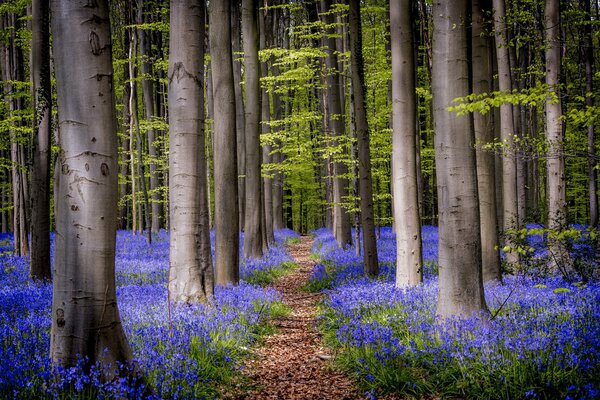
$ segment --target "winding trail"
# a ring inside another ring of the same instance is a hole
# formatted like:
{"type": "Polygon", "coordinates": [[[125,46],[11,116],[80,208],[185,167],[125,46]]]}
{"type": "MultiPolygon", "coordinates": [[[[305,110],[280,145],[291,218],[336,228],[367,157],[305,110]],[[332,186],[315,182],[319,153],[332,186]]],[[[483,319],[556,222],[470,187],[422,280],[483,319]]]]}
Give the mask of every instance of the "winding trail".
{"type": "Polygon", "coordinates": [[[288,317],[276,319],[273,323],[277,329],[277,333],[266,338],[265,343],[255,351],[257,356],[247,362],[245,372],[256,384],[256,388],[243,398],[248,399],[360,399],[359,390],[347,376],[332,370],[330,363],[332,357],[327,348],[323,347],[315,325],[317,305],[324,295],[317,293],[308,293],[301,290],[311,273],[315,263],[310,257],[312,242],[312,237],[302,236],[299,243],[289,246],[288,250],[298,265],[297,269],[275,281],[271,286],[282,294],[282,301],[291,308],[292,312],[288,317]]]}

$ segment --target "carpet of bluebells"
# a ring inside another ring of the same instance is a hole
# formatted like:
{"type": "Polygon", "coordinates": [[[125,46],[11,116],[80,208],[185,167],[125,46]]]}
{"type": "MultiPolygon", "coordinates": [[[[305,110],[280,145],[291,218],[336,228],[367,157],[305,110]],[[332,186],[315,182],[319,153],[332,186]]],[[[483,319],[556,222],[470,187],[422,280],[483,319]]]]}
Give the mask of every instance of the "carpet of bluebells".
{"type": "MultiPolygon", "coordinates": [[[[486,298],[491,316],[476,315],[464,320],[436,321],[437,282],[437,228],[426,225],[423,229],[424,284],[414,288],[398,289],[394,287],[395,238],[390,228],[381,228],[378,246],[381,274],[377,279],[370,280],[364,276],[362,258],[356,255],[353,248],[340,249],[329,231],[318,229],[313,249],[320,257],[320,263],[316,264],[308,289],[327,291],[328,296],[320,311],[320,326],[329,345],[336,348],[338,365],[356,377],[371,398],[387,392],[415,398],[433,396],[490,399],[600,399],[600,284],[596,281],[566,281],[563,277],[523,271],[505,275],[502,283],[486,284],[486,298]]],[[[528,258],[542,261],[547,255],[543,234],[527,236],[528,258]]],[[[575,257],[593,251],[592,247],[577,244],[575,257]]],[[[595,263],[596,257],[588,255],[588,262],[595,263]]]]}
{"type": "Polygon", "coordinates": [[[287,229],[276,233],[276,244],[264,258],[243,263],[241,269],[242,283],[237,287],[217,288],[213,304],[206,306],[172,306],[169,320],[166,284],[167,280],[169,243],[167,234],[162,232],[156,236],[152,245],[148,245],[144,237],[125,232],[118,232],[116,264],[117,293],[122,321],[136,361],[136,369],[143,378],[125,378],[108,381],[100,379],[101,372],[95,369],[83,374],[81,366],[59,371],[51,367],[48,354],[51,307],[51,285],[46,283],[33,283],[28,278],[28,260],[11,255],[12,238],[8,235],[0,236],[0,398],[186,398],[215,398],[220,388],[239,378],[240,360],[268,326],[265,321],[279,312],[284,312],[276,292],[250,283],[254,276],[267,274],[293,262],[282,244],[298,235],[287,229]]]}

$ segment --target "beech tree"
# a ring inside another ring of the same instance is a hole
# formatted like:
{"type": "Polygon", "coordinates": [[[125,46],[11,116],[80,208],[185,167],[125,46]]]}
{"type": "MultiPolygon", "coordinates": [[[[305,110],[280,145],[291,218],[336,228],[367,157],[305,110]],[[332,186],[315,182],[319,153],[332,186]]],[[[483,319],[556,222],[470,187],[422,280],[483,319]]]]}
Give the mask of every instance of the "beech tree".
{"type": "MultiPolygon", "coordinates": [[[[325,91],[328,113],[327,112],[328,126],[331,131],[332,139],[332,145],[341,145],[345,149],[345,144],[340,144],[338,139],[345,134],[344,114],[341,102],[341,96],[339,84],[336,40],[334,36],[335,28],[329,28],[330,32],[326,33],[323,39],[324,49],[327,54],[325,58],[326,73],[325,80],[327,87],[325,91]]],[[[349,212],[341,205],[348,193],[348,180],[345,176],[349,170],[342,160],[333,160],[333,212],[334,233],[338,244],[341,247],[351,244],[351,226],[349,212]]],[[[325,25],[329,27],[334,25],[335,20],[331,11],[331,0],[321,0],[321,6],[325,25]]]]}
{"type": "Polygon", "coordinates": [[[262,152],[260,141],[261,104],[260,75],[260,65],[258,59],[258,5],[256,0],[242,0],[242,23],[244,58],[245,88],[246,93],[245,112],[245,152],[246,156],[245,191],[244,258],[257,258],[263,256],[263,223],[264,213],[262,197],[262,180],[261,176],[262,152]]]}
{"type": "MultiPolygon", "coordinates": [[[[361,224],[363,237],[363,256],[366,273],[371,276],[378,276],[379,270],[374,221],[372,182],[371,175],[370,142],[369,129],[365,107],[364,68],[364,63],[362,51],[362,38],[360,4],[360,0],[350,0],[349,24],[351,47],[351,71],[354,118],[354,124],[357,136],[359,175],[360,207],[361,224]]],[[[356,243],[357,248],[360,243],[356,243]]]]}
{"type": "Polygon", "coordinates": [[[227,1],[210,3],[210,13],[209,36],[211,60],[211,70],[213,82],[214,120],[214,129],[213,144],[215,152],[214,157],[215,205],[215,228],[216,232],[215,247],[215,273],[216,283],[222,285],[239,283],[239,226],[237,157],[236,148],[236,115],[232,60],[231,37],[230,6],[227,1]]]}
{"type": "Polygon", "coordinates": [[[169,97],[170,155],[169,159],[170,247],[169,292],[170,300],[191,303],[207,301],[213,294],[214,279],[211,252],[207,194],[204,128],[204,61],[205,5],[204,0],[172,0],[170,4],[170,14],[169,97]]]}
{"type": "MultiPolygon", "coordinates": [[[[512,247],[517,246],[511,238],[519,225],[517,190],[517,168],[514,143],[515,128],[513,116],[513,105],[506,102],[500,105],[500,138],[504,147],[501,158],[502,172],[502,215],[505,244],[512,247]]],[[[493,0],[494,14],[494,25],[496,45],[496,53],[498,69],[498,85],[501,92],[510,93],[512,88],[507,31],[505,4],[505,0],[493,0]]],[[[508,251],[507,256],[508,263],[513,265],[519,262],[519,255],[517,251],[508,251]]]]}
{"type": "MultiPolygon", "coordinates": [[[[498,229],[497,222],[497,213],[494,152],[484,150],[484,146],[494,142],[494,127],[491,113],[474,112],[473,115],[476,146],[477,175],[480,219],[480,226],[482,250],[482,265],[484,282],[491,280],[497,280],[501,278],[498,229]]],[[[482,94],[490,92],[492,88],[491,83],[492,72],[491,67],[490,40],[485,34],[488,23],[482,8],[483,1],[477,0],[472,0],[472,35],[471,40],[472,52],[472,89],[474,94],[482,94]]]]}
{"type": "Polygon", "coordinates": [[[454,98],[469,95],[469,72],[467,27],[470,3],[466,0],[459,0],[451,2],[436,0],[433,4],[433,43],[432,94],[437,175],[439,224],[439,248],[438,253],[439,275],[439,291],[437,313],[443,318],[454,316],[467,316],[487,309],[484,297],[481,266],[481,245],[477,187],[476,165],[472,116],[468,114],[460,116],[448,110],[454,98]]]}
{"type": "Polygon", "coordinates": [[[32,35],[31,58],[31,77],[32,83],[34,116],[33,121],[33,163],[31,173],[31,241],[30,274],[33,279],[51,279],[50,256],[50,175],[51,141],[51,111],[52,105],[50,67],[50,27],[49,2],[41,0],[32,0],[32,35]]]}
{"type": "Polygon", "coordinates": [[[396,269],[396,286],[400,287],[415,285],[422,282],[422,256],[421,223],[419,214],[418,199],[416,152],[417,143],[416,120],[417,116],[416,105],[412,21],[412,2],[408,0],[392,0],[390,4],[390,33],[392,65],[392,147],[392,181],[394,218],[397,250],[396,269]]]}
{"type": "Polygon", "coordinates": [[[75,365],[80,357],[86,357],[89,364],[99,362],[116,368],[116,362],[129,363],[131,354],[120,320],[115,289],[115,241],[117,217],[117,130],[114,97],[112,55],[108,4],[107,0],[99,0],[88,3],[76,3],[65,0],[51,0],[54,60],[56,69],[58,111],[58,144],[60,148],[55,170],[56,222],[56,248],[54,264],[51,340],[50,352],[53,363],[65,366],[75,365]]]}

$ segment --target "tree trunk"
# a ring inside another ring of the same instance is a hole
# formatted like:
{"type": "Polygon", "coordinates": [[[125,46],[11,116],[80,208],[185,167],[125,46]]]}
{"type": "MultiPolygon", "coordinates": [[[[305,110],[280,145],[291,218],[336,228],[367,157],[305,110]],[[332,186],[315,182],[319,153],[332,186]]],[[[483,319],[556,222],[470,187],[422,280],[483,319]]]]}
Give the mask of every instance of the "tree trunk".
{"type": "Polygon", "coordinates": [[[351,72],[355,130],[357,134],[357,140],[359,171],[360,208],[363,242],[363,257],[366,274],[373,277],[378,275],[379,269],[374,222],[373,197],[371,174],[370,145],[370,137],[365,105],[364,62],[362,52],[362,35],[360,11],[360,0],[350,0],[349,24],[351,49],[351,72]]]}
{"type": "Polygon", "coordinates": [[[215,199],[215,219],[216,237],[215,250],[216,264],[215,269],[216,283],[221,285],[238,284],[239,280],[239,239],[238,178],[237,167],[235,101],[230,33],[230,8],[227,2],[211,2],[209,31],[210,35],[210,49],[212,69],[214,106],[215,110],[214,125],[214,148],[219,155],[215,154],[214,163],[215,199]]]}
{"type": "Polygon", "coordinates": [[[234,88],[236,99],[236,128],[237,154],[238,182],[238,194],[239,222],[241,229],[245,229],[245,198],[246,194],[245,187],[246,159],[244,99],[241,73],[242,69],[242,65],[239,54],[241,50],[240,41],[240,1],[230,1],[232,11],[231,22],[231,32],[233,60],[234,88]]]}
{"type": "Polygon", "coordinates": [[[207,194],[204,127],[204,64],[205,4],[204,0],[171,0],[170,7],[169,100],[170,152],[169,162],[170,244],[169,293],[171,301],[191,303],[205,302],[213,296],[214,279],[211,255],[207,194]]]}
{"type": "Polygon", "coordinates": [[[245,106],[246,180],[244,240],[244,258],[260,258],[263,254],[263,233],[261,224],[264,214],[262,199],[262,190],[261,167],[262,152],[260,144],[261,93],[259,80],[260,72],[260,66],[258,60],[258,5],[256,0],[242,0],[242,30],[244,39],[243,43],[246,98],[245,106]]]}
{"type": "Polygon", "coordinates": [[[89,366],[99,361],[110,368],[109,375],[115,372],[117,362],[130,363],[131,353],[120,321],[115,288],[115,244],[117,212],[118,158],[108,1],[102,0],[80,5],[64,0],[53,0],[51,4],[54,57],[56,68],[60,150],[55,172],[56,218],[56,248],[54,266],[52,319],[50,354],[53,362],[64,367],[75,365],[80,357],[85,357],[89,366]]]}
{"type": "MultiPolygon", "coordinates": [[[[597,174],[595,156],[596,158],[595,131],[595,126],[593,123],[588,126],[588,177],[589,181],[588,185],[590,210],[590,225],[597,228],[599,221],[599,214],[597,189],[597,174]]],[[[594,62],[593,51],[592,18],[591,13],[590,0],[583,0],[587,20],[584,26],[585,40],[584,56],[585,60],[586,90],[586,106],[590,108],[594,107],[593,94],[593,68],[594,62]]]]}
{"type": "MultiPolygon", "coordinates": [[[[333,135],[332,146],[341,146],[343,149],[340,154],[346,154],[347,150],[346,145],[335,139],[345,136],[345,129],[344,114],[340,101],[340,90],[339,86],[336,41],[332,35],[335,31],[325,35],[323,39],[324,45],[324,49],[327,55],[325,59],[327,71],[326,74],[327,96],[329,115],[329,125],[333,135]]],[[[334,214],[334,232],[337,242],[340,247],[344,247],[351,244],[351,226],[349,213],[342,205],[348,194],[348,181],[345,176],[348,171],[346,164],[340,160],[333,161],[333,192],[334,214]]],[[[324,14],[324,21],[327,26],[333,26],[335,21],[332,14],[324,14]]],[[[328,12],[331,7],[331,0],[321,0],[322,12],[328,12]]]]}
{"type": "MultiPolygon", "coordinates": [[[[264,249],[269,247],[275,242],[273,228],[273,182],[272,171],[262,177],[263,188],[264,208],[263,212],[264,218],[264,231],[266,240],[263,244],[264,249]]],[[[267,49],[271,44],[272,31],[270,31],[272,27],[271,19],[273,15],[266,15],[267,11],[260,10],[259,21],[260,49],[267,49]]],[[[270,121],[270,103],[269,94],[265,88],[261,88],[261,136],[271,134],[270,121]]],[[[262,164],[268,164],[272,163],[272,154],[271,156],[272,147],[269,142],[262,147],[262,164]]],[[[269,75],[269,66],[267,61],[260,63],[260,77],[266,77],[269,75]]]]}
{"type": "MultiPolygon", "coordinates": [[[[137,173],[139,177],[142,191],[143,201],[143,212],[140,212],[140,232],[143,233],[144,228],[147,229],[147,237],[148,243],[152,243],[152,236],[150,212],[148,192],[146,184],[145,173],[142,150],[142,145],[139,122],[139,118],[137,96],[137,82],[136,84],[137,74],[134,57],[137,57],[137,32],[133,28],[131,32],[132,38],[131,42],[132,50],[132,56],[129,60],[129,68],[131,80],[130,106],[131,122],[131,128],[135,130],[135,138],[137,157],[137,173]],[[141,224],[143,214],[145,226],[141,224]]],[[[142,210],[142,206],[140,203],[140,210],[142,210]]],[[[135,165],[132,161],[132,167],[135,165]]],[[[133,157],[133,148],[132,151],[132,159],[133,157]]],[[[132,180],[134,178],[132,173],[132,180]]]]}
{"type": "Polygon", "coordinates": [[[469,95],[469,72],[467,26],[469,18],[469,4],[468,0],[445,1],[435,0],[432,9],[434,23],[432,84],[435,143],[435,157],[437,172],[439,223],[439,291],[437,313],[443,319],[454,316],[465,317],[486,310],[482,280],[480,226],[478,206],[476,165],[472,115],[459,116],[447,110],[454,98],[469,95]]]}
{"type": "MultiPolygon", "coordinates": [[[[141,66],[142,76],[141,85],[142,87],[145,116],[149,126],[147,130],[147,135],[149,162],[150,178],[149,180],[150,190],[151,209],[146,211],[151,215],[151,225],[146,228],[155,233],[160,230],[161,202],[159,188],[159,182],[156,161],[158,153],[155,145],[156,135],[155,130],[152,125],[156,117],[154,103],[154,77],[152,68],[151,53],[151,36],[149,32],[142,29],[138,29],[138,33],[140,37],[140,54],[142,58],[141,66]]],[[[148,22],[142,17],[137,19],[141,22],[148,22]]],[[[141,3],[139,6],[140,13],[144,9],[141,3]]]]}
{"type": "MultiPolygon", "coordinates": [[[[513,116],[513,106],[509,103],[503,103],[500,107],[500,138],[503,144],[502,167],[502,186],[503,230],[505,244],[511,247],[517,246],[513,238],[519,225],[517,189],[517,171],[514,142],[515,130],[513,116]]],[[[505,0],[493,0],[494,16],[494,28],[495,32],[499,90],[506,93],[510,93],[512,89],[508,44],[506,33],[507,28],[506,23],[505,0]]],[[[518,263],[519,256],[517,251],[508,251],[506,261],[511,265],[518,263]]]]}
{"type": "Polygon", "coordinates": [[[417,117],[415,87],[415,81],[412,22],[412,6],[410,0],[393,0],[390,4],[390,28],[392,67],[392,183],[397,254],[396,263],[396,287],[414,286],[422,282],[422,255],[421,222],[419,217],[416,154],[417,143],[416,122],[417,117]]]}
{"type": "MultiPolygon", "coordinates": [[[[546,140],[548,145],[547,164],[546,173],[547,171],[548,229],[559,231],[565,228],[567,220],[565,169],[563,143],[564,137],[561,119],[562,113],[561,109],[559,80],[560,74],[560,17],[558,0],[546,0],[544,13],[545,35],[546,83],[549,87],[550,93],[555,94],[555,98],[549,95],[546,101],[546,140]]],[[[549,252],[551,256],[551,267],[556,268],[566,268],[567,255],[565,245],[559,240],[549,240],[549,252]]]]}
{"type": "MultiPolygon", "coordinates": [[[[482,257],[483,281],[496,280],[501,280],[500,267],[500,257],[498,249],[499,241],[497,226],[497,216],[495,170],[494,153],[484,150],[483,146],[494,142],[494,127],[491,113],[482,114],[476,111],[473,115],[476,144],[477,178],[478,185],[482,257]]],[[[484,15],[481,0],[472,0],[472,86],[473,93],[478,94],[489,93],[492,89],[490,82],[492,75],[490,64],[491,60],[490,53],[490,40],[484,33],[489,24],[484,15]]]]}
{"type": "Polygon", "coordinates": [[[34,115],[33,134],[33,164],[31,175],[31,262],[30,277],[36,280],[42,280],[51,279],[50,260],[50,174],[51,140],[51,100],[50,59],[49,5],[47,1],[33,0],[32,7],[32,36],[31,59],[31,75],[33,86],[34,115]]]}

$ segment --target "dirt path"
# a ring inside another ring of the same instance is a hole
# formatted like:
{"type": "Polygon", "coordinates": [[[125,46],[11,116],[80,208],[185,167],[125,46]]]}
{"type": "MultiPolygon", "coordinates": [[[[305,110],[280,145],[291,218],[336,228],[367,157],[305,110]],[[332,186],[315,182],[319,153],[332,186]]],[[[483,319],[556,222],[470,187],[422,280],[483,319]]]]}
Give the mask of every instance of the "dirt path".
{"type": "Polygon", "coordinates": [[[312,237],[301,237],[300,243],[291,246],[288,250],[299,266],[295,271],[277,280],[272,286],[282,294],[283,301],[293,310],[290,316],[273,321],[278,331],[275,335],[267,337],[264,345],[256,351],[257,357],[247,362],[246,372],[257,385],[257,389],[247,395],[245,399],[360,399],[359,391],[346,375],[332,371],[329,360],[331,356],[327,349],[323,348],[315,327],[316,305],[323,295],[304,292],[300,289],[309,277],[315,262],[310,259],[312,237]]]}

